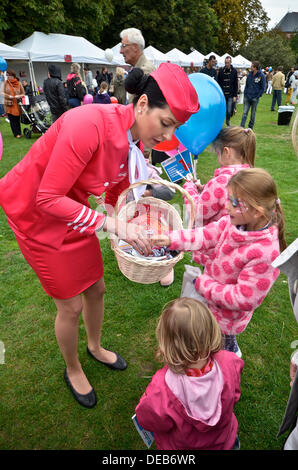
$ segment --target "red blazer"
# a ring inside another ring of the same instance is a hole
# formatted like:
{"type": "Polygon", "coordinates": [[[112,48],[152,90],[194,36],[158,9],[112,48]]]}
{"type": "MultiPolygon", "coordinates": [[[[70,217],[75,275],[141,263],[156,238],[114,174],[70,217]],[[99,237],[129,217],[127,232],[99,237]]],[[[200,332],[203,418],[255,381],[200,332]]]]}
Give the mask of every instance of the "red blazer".
{"type": "Polygon", "coordinates": [[[84,236],[94,234],[96,225],[105,219],[103,215],[91,209],[88,200],[90,194],[99,195],[106,191],[106,203],[115,205],[119,194],[129,185],[128,174],[128,144],[127,131],[132,125],[135,119],[133,105],[103,105],[92,104],[81,106],[68,111],[57,120],[42,137],[37,140],[22,160],[4,177],[0,181],[0,203],[14,232],[21,238],[30,238],[40,243],[59,249],[67,233],[71,230],[77,230],[84,236]]]}

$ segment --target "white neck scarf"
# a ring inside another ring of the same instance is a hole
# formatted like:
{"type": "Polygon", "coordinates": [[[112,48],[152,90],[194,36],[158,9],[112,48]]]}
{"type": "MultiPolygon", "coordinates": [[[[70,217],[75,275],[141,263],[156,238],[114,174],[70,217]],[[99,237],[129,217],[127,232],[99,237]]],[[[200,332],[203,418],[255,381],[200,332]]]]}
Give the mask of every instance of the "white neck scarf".
{"type": "MultiPolygon", "coordinates": [[[[148,179],[148,171],[145,159],[143,154],[137,146],[135,142],[133,142],[132,136],[130,130],[127,131],[129,146],[128,166],[129,174],[129,178],[130,184],[140,181],[148,179]]],[[[147,186],[143,185],[133,189],[133,192],[135,200],[138,201],[143,194],[147,186]]]]}

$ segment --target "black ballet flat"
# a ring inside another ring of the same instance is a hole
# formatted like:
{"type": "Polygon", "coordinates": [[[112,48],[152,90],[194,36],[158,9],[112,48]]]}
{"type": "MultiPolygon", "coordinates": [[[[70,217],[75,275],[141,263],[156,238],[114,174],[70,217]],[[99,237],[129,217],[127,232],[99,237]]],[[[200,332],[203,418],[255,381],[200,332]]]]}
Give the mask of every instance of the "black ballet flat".
{"type": "Polygon", "coordinates": [[[67,369],[65,369],[64,376],[65,381],[66,383],[70,389],[74,397],[79,404],[87,408],[93,408],[97,403],[97,398],[95,392],[93,388],[92,389],[89,393],[85,394],[81,394],[76,391],[72,385],[70,381],[67,373],[67,369]]]}
{"type": "Polygon", "coordinates": [[[127,368],[127,364],[126,362],[118,353],[114,352],[116,354],[117,358],[115,362],[113,363],[108,363],[101,361],[94,356],[89,349],[87,345],[87,353],[94,359],[98,362],[104,365],[113,370],[124,370],[127,368]]]}

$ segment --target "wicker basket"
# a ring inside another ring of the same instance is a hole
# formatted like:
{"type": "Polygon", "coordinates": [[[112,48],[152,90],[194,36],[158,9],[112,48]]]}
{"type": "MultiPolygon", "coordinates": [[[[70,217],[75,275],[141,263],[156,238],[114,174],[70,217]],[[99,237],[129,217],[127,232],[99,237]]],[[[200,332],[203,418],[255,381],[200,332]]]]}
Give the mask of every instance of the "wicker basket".
{"type": "MultiPolygon", "coordinates": [[[[168,186],[173,189],[177,190],[189,200],[191,208],[191,214],[188,221],[188,226],[190,229],[193,225],[195,209],[193,200],[189,194],[182,188],[178,185],[164,180],[154,180],[150,180],[142,181],[132,184],[120,195],[115,208],[115,216],[125,222],[130,220],[140,206],[149,205],[152,210],[157,210],[163,213],[163,215],[167,214],[167,221],[172,230],[182,230],[183,226],[181,218],[174,206],[160,199],[152,197],[143,197],[137,202],[134,200],[121,206],[125,200],[125,198],[129,191],[141,185],[153,185],[155,184],[168,186]]],[[[168,274],[172,269],[184,256],[184,252],[181,252],[176,256],[171,259],[162,260],[144,259],[132,256],[124,252],[118,245],[119,239],[115,236],[111,238],[111,246],[114,251],[120,271],[130,280],[138,283],[147,284],[152,284],[158,282],[168,274]]]]}

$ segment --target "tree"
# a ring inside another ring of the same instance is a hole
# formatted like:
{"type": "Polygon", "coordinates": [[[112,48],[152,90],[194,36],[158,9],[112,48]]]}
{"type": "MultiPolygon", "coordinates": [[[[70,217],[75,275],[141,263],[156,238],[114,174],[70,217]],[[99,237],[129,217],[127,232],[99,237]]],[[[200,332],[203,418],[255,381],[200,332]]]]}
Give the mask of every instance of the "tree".
{"type": "Polygon", "coordinates": [[[83,2],[80,0],[51,0],[50,2],[42,0],[14,0],[14,2],[7,0],[2,0],[0,8],[0,40],[10,45],[14,45],[33,33],[35,31],[40,31],[46,33],[61,33],[85,37],[92,42],[100,42],[101,36],[101,31],[105,24],[109,21],[109,17],[113,11],[111,1],[107,0],[87,0],[83,2]]]}
{"type": "Polygon", "coordinates": [[[216,0],[213,4],[213,9],[219,20],[220,26],[218,35],[219,41],[218,54],[223,54],[227,52],[233,55],[249,41],[259,37],[265,32],[266,32],[269,19],[259,0],[216,0]]]}
{"type": "Polygon", "coordinates": [[[101,47],[105,48],[117,44],[120,40],[119,34],[124,28],[134,27],[141,30],[147,45],[151,45],[164,52],[166,52],[175,47],[189,54],[191,46],[203,53],[206,53],[216,46],[217,41],[216,36],[218,23],[215,15],[210,5],[210,0],[189,0],[186,2],[183,0],[152,0],[149,2],[146,0],[113,0],[114,14],[110,19],[110,24],[105,27],[103,31],[101,47]]]}
{"type": "Polygon", "coordinates": [[[261,37],[250,42],[240,50],[240,53],[250,60],[256,60],[260,61],[262,67],[271,66],[275,69],[279,66],[282,65],[285,71],[295,64],[295,56],[290,46],[289,40],[285,39],[276,31],[271,31],[266,33],[261,37]]]}

